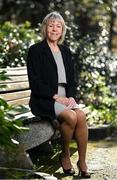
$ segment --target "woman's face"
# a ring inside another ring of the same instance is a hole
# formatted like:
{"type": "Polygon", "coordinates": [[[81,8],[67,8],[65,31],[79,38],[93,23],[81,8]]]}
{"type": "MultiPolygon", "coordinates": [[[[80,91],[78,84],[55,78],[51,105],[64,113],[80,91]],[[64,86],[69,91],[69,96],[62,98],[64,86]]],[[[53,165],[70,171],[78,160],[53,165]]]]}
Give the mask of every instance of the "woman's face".
{"type": "Polygon", "coordinates": [[[53,20],[49,20],[47,27],[47,37],[48,41],[53,42],[58,42],[58,41],[60,38],[62,34],[62,25],[60,20],[58,19],[59,20],[55,19],[51,19],[53,20]]]}

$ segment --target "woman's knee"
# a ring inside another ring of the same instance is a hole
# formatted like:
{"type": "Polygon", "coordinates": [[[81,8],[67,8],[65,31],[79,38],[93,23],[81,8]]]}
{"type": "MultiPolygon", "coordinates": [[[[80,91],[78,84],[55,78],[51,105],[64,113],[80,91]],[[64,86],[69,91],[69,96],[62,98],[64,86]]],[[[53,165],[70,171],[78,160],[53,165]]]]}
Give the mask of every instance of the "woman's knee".
{"type": "Polygon", "coordinates": [[[71,110],[68,115],[68,116],[70,120],[71,121],[69,121],[71,125],[75,126],[77,122],[77,114],[73,111],[71,110]]]}
{"type": "Polygon", "coordinates": [[[69,110],[65,111],[65,112],[61,114],[61,117],[65,123],[66,122],[69,126],[70,124],[70,127],[74,128],[76,126],[77,122],[77,116],[76,112],[75,112],[71,110],[69,110]]]}
{"type": "Polygon", "coordinates": [[[80,110],[76,110],[77,118],[78,122],[82,122],[86,123],[86,113],[85,115],[84,111],[80,110]]]}

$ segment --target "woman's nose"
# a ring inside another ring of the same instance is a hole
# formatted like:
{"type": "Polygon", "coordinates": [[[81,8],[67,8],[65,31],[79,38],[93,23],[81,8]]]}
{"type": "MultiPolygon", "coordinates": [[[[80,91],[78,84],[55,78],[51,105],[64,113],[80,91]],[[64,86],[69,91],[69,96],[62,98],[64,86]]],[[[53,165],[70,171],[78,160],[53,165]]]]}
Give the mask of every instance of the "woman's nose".
{"type": "Polygon", "coordinates": [[[53,31],[56,31],[56,26],[53,26],[53,31]]]}

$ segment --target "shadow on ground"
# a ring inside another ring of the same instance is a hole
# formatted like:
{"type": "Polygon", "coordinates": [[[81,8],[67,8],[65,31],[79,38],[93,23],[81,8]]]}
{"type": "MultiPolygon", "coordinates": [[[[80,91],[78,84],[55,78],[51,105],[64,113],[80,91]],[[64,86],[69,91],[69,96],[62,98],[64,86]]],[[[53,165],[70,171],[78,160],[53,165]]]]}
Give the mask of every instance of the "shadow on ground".
{"type": "MultiPolygon", "coordinates": [[[[35,166],[37,171],[46,173],[51,174],[52,174],[59,179],[61,179],[65,177],[66,177],[63,173],[62,168],[60,169],[61,165],[60,167],[59,158],[59,156],[61,152],[60,143],[56,141],[53,141],[51,145],[47,143],[45,143],[42,145],[33,149],[29,152],[31,158],[35,166]],[[58,171],[59,168],[60,170],[58,171]]],[[[71,151],[71,157],[76,151],[76,142],[75,144],[73,140],[73,144],[72,142],[70,147],[71,151]]]]}

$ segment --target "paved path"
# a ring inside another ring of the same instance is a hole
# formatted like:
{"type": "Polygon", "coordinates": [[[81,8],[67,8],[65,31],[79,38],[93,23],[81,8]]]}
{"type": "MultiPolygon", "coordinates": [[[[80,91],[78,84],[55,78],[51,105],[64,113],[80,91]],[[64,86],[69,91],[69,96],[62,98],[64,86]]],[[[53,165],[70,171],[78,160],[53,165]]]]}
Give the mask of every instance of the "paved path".
{"type": "MultiPolygon", "coordinates": [[[[114,135],[102,141],[94,142],[89,142],[88,144],[87,159],[88,167],[92,174],[91,176],[91,180],[117,180],[117,132],[115,132],[114,135]]],[[[77,175],[78,172],[77,171],[76,163],[77,157],[77,153],[75,152],[72,156],[73,167],[74,166],[76,170],[76,175],[73,177],[63,177],[58,176],[59,179],[64,180],[75,180],[80,179],[77,175]]],[[[62,173],[62,169],[60,167],[57,171],[57,175],[59,173],[62,173]]]]}

